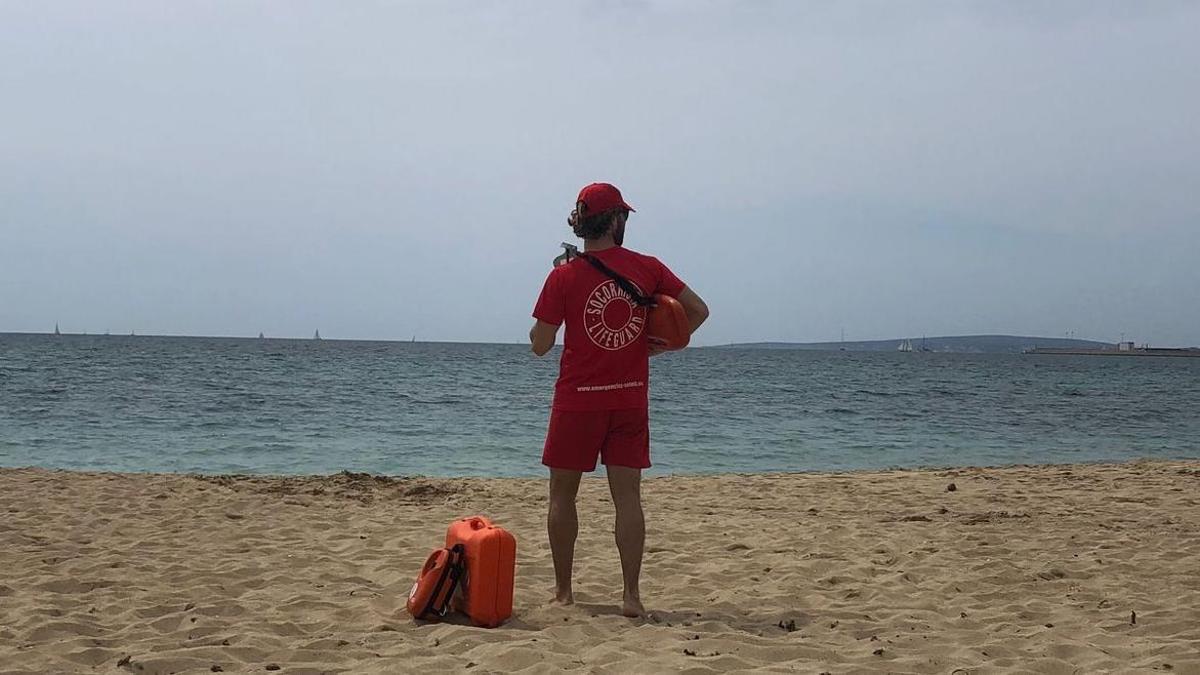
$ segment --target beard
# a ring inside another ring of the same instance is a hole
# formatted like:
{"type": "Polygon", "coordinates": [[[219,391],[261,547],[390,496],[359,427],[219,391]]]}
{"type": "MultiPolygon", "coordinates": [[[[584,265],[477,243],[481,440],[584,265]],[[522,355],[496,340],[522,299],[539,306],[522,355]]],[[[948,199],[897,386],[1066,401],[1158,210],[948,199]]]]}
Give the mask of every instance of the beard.
{"type": "Polygon", "coordinates": [[[624,235],[625,233],[625,223],[623,220],[615,225],[612,231],[613,239],[614,243],[619,246],[623,244],[624,235]]]}

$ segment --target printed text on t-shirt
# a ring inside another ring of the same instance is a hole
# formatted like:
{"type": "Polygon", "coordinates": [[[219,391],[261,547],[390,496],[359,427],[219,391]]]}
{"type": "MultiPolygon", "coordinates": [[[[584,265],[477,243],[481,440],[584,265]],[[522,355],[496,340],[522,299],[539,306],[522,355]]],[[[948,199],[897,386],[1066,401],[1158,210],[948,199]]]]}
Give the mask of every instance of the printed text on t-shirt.
{"type": "MultiPolygon", "coordinates": [[[[610,278],[599,284],[589,296],[584,308],[584,324],[586,332],[593,343],[599,347],[612,351],[620,350],[630,344],[640,336],[645,326],[646,308],[636,305],[631,295],[623,290],[610,278]]],[[[634,284],[640,294],[642,290],[634,284]]]]}

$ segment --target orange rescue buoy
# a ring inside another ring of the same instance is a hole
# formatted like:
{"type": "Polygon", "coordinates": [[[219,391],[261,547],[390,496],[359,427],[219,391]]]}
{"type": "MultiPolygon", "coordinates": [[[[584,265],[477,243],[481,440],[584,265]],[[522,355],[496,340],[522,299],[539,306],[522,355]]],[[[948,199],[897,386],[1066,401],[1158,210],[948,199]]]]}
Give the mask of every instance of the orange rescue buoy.
{"type": "Polygon", "coordinates": [[[441,619],[449,611],[454,593],[463,576],[463,546],[457,545],[433,551],[428,558],[410,592],[407,604],[408,611],[414,618],[433,621],[441,619]]]}
{"type": "Polygon", "coordinates": [[[647,329],[649,335],[666,341],[665,349],[671,351],[683,349],[690,343],[690,324],[683,306],[676,298],[663,294],[655,294],[653,298],[655,305],[648,310],[647,329]]]}
{"type": "Polygon", "coordinates": [[[480,515],[457,520],[449,526],[446,537],[447,548],[461,547],[466,573],[461,583],[461,590],[454,607],[466,614],[475,625],[483,627],[497,627],[510,617],[512,612],[516,543],[512,534],[480,515]]]}

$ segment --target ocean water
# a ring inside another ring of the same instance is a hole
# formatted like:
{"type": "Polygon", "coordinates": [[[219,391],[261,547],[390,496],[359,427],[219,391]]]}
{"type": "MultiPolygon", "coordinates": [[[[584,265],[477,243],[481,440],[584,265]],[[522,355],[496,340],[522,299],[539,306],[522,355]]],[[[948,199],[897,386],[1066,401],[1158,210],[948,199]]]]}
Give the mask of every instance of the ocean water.
{"type": "MultiPolygon", "coordinates": [[[[402,475],[543,476],[540,457],[559,352],[538,360],[522,345],[31,335],[0,334],[0,465],[96,470],[305,474],[350,470],[402,475]]],[[[652,473],[763,472],[1100,461],[1139,458],[1200,458],[1200,359],[874,353],[693,349],[652,359],[652,473]]]]}

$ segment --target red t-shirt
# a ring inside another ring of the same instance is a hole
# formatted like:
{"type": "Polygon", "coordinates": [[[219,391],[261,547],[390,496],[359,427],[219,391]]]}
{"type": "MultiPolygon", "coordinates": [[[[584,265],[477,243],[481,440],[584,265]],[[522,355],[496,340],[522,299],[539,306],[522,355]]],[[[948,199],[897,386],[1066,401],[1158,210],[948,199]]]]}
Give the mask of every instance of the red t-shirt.
{"type": "MultiPolygon", "coordinates": [[[[648,406],[649,345],[646,332],[646,308],[640,307],[611,279],[586,260],[576,258],[551,270],[533,312],[535,319],[557,326],[566,323],[563,350],[553,406],[560,410],[611,410],[644,408],[648,406]]],[[[634,284],[643,295],[664,294],[677,298],[686,285],[658,259],[618,246],[588,253],[634,284]]]]}

